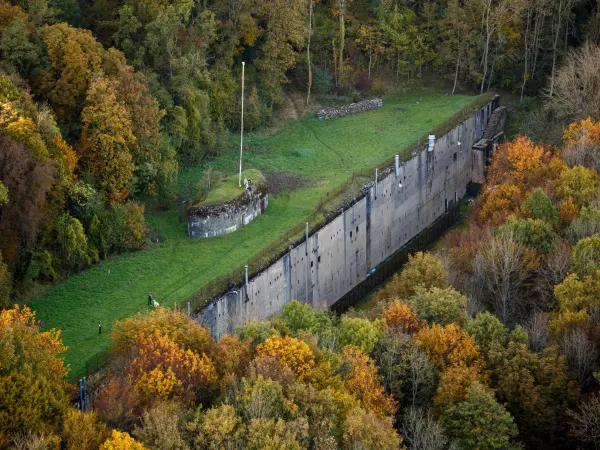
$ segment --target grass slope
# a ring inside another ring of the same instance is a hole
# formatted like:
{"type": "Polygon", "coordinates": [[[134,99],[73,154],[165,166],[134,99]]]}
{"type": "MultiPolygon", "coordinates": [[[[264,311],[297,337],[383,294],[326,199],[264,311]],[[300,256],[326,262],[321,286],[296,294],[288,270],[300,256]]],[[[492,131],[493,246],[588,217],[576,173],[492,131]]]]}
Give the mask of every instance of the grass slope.
{"type": "MultiPolygon", "coordinates": [[[[140,252],[127,254],[108,260],[49,289],[44,296],[34,301],[31,305],[47,328],[53,327],[61,329],[64,342],[69,348],[65,360],[71,367],[71,376],[84,375],[86,362],[110,346],[108,335],[115,320],[123,319],[147,308],[147,292],[152,291],[156,300],[163,305],[170,306],[189,297],[212,279],[231,272],[314,211],[321,197],[342,184],[354,170],[373,166],[403,149],[475,99],[470,96],[452,96],[426,90],[414,90],[410,93],[388,97],[382,109],[330,121],[320,121],[313,117],[297,121],[273,136],[250,134],[245,138],[244,165],[261,171],[288,172],[309,178],[308,187],[280,194],[269,201],[269,209],[243,230],[218,238],[193,240],[186,237],[187,223],[180,223],[180,212],[175,208],[167,212],[147,214],[147,222],[165,237],[165,241],[140,252]],[[104,334],[98,335],[97,322],[102,321],[104,334]]],[[[230,147],[209,164],[227,174],[234,174],[239,163],[239,154],[233,141],[230,147]]],[[[192,168],[181,174],[181,185],[194,185],[200,177],[203,168],[192,168]]]]}

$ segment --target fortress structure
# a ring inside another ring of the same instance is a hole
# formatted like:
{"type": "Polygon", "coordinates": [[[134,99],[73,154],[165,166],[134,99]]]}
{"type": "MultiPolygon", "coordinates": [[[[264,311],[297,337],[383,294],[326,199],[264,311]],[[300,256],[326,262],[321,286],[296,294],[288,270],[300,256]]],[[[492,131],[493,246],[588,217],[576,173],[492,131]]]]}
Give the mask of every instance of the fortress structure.
{"type": "Polygon", "coordinates": [[[247,225],[255,218],[264,212],[268,206],[267,182],[262,178],[257,180],[245,180],[243,192],[237,197],[216,203],[203,204],[188,209],[188,236],[204,238],[221,236],[235,231],[247,225]]]}
{"type": "Polygon", "coordinates": [[[466,194],[468,185],[485,181],[485,167],[494,143],[501,135],[507,119],[505,108],[499,107],[499,96],[443,136],[430,136],[429,143],[403,163],[397,156],[395,166],[380,171],[381,178],[365,187],[363,196],[323,227],[286,253],[265,270],[239,286],[213,299],[198,314],[197,319],[210,329],[215,339],[234,331],[237,326],[249,320],[262,320],[282,310],[284,305],[294,299],[318,308],[329,308],[362,283],[383,263],[394,255],[448,211],[466,194]]]}

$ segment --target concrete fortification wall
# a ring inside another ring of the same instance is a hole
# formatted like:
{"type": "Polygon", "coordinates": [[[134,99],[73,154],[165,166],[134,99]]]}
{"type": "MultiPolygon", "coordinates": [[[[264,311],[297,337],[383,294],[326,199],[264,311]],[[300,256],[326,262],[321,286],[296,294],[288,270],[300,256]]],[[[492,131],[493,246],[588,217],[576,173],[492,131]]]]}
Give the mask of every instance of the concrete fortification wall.
{"type": "Polygon", "coordinates": [[[237,203],[231,203],[220,205],[214,207],[192,208],[188,211],[188,237],[194,237],[205,238],[221,236],[235,231],[240,228],[247,226],[252,220],[263,213],[266,209],[268,205],[268,194],[252,196],[248,201],[241,204],[237,203]]]}
{"type": "Polygon", "coordinates": [[[209,303],[199,314],[199,321],[210,329],[216,339],[234,331],[236,326],[249,320],[262,320],[282,310],[284,305],[294,299],[318,308],[330,307],[367,277],[369,273],[442,215],[465,195],[468,183],[483,178],[485,160],[480,151],[473,149],[473,145],[480,140],[493,112],[498,105],[498,97],[445,135],[437,137],[432,152],[425,146],[410,159],[367,188],[365,196],[299,245],[293,248],[263,272],[249,280],[247,284],[228,292],[209,303]]]}

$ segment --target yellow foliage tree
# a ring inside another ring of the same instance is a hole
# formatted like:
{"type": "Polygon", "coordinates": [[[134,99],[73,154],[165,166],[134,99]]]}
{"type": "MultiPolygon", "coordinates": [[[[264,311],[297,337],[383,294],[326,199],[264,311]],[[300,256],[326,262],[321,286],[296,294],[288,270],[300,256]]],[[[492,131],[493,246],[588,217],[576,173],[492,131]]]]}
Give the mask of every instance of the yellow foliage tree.
{"type": "Polygon", "coordinates": [[[108,439],[101,445],[99,450],[146,450],[146,448],[140,443],[131,437],[128,433],[115,430],[113,430],[110,438],[108,439]]]}
{"type": "Polygon", "coordinates": [[[600,122],[595,122],[589,117],[572,123],[564,130],[562,138],[565,147],[576,145],[583,139],[587,139],[598,146],[600,143],[600,122]]]}
{"type": "Polygon", "coordinates": [[[481,358],[479,348],[472,336],[455,324],[450,324],[444,327],[434,323],[431,327],[427,326],[421,329],[415,336],[416,341],[426,352],[430,358],[439,369],[443,370],[449,367],[483,367],[483,361],[481,358]]]}
{"type": "Polygon", "coordinates": [[[288,336],[284,337],[272,336],[263,343],[257,346],[258,355],[272,357],[278,360],[282,366],[290,369],[298,378],[303,379],[310,374],[315,365],[314,354],[308,345],[304,342],[298,339],[288,336]]]}
{"type": "Polygon", "coordinates": [[[67,349],[62,344],[59,331],[53,330],[41,332],[34,313],[28,308],[15,306],[14,309],[0,310],[0,406],[0,448],[4,448],[10,435],[26,430],[35,433],[50,434],[58,430],[69,403],[64,378],[68,372],[68,367],[64,367],[63,358],[58,356],[67,349]]]}
{"type": "Polygon", "coordinates": [[[581,166],[577,166],[564,170],[556,182],[556,192],[563,200],[571,199],[579,209],[583,206],[588,206],[591,201],[598,195],[598,188],[600,185],[600,175],[594,171],[581,166]]]}

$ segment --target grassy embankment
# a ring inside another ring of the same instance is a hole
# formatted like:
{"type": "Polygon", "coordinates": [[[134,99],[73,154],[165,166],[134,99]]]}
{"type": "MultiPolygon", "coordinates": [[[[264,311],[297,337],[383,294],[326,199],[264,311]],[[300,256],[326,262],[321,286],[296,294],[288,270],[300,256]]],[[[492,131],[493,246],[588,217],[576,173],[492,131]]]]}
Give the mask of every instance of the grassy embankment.
{"type": "MultiPolygon", "coordinates": [[[[220,238],[191,240],[186,236],[187,224],[180,221],[180,210],[176,207],[166,212],[147,214],[147,222],[165,239],[146,250],[119,256],[104,262],[49,289],[44,295],[31,304],[47,328],[53,327],[61,329],[64,342],[69,348],[65,360],[71,367],[71,376],[79,376],[85,372],[85,363],[104,351],[109,345],[109,335],[113,322],[147,309],[146,293],[151,290],[159,304],[169,306],[187,299],[213,279],[225,275],[259,253],[311,214],[326,194],[343,184],[355,170],[373,167],[397,153],[401,153],[419,138],[475,100],[472,96],[452,96],[432,91],[414,90],[408,93],[386,98],[384,108],[359,115],[328,121],[319,121],[312,116],[295,122],[274,135],[248,134],[245,139],[245,167],[260,169],[262,173],[275,172],[292,174],[305,180],[303,187],[270,198],[268,211],[244,229],[220,238]],[[99,336],[97,328],[98,320],[103,323],[103,334],[99,336]]],[[[234,143],[209,165],[227,174],[235,174],[238,166],[239,149],[234,143]]],[[[181,173],[180,183],[183,187],[192,185],[200,178],[203,168],[197,167],[181,173]]]]}

